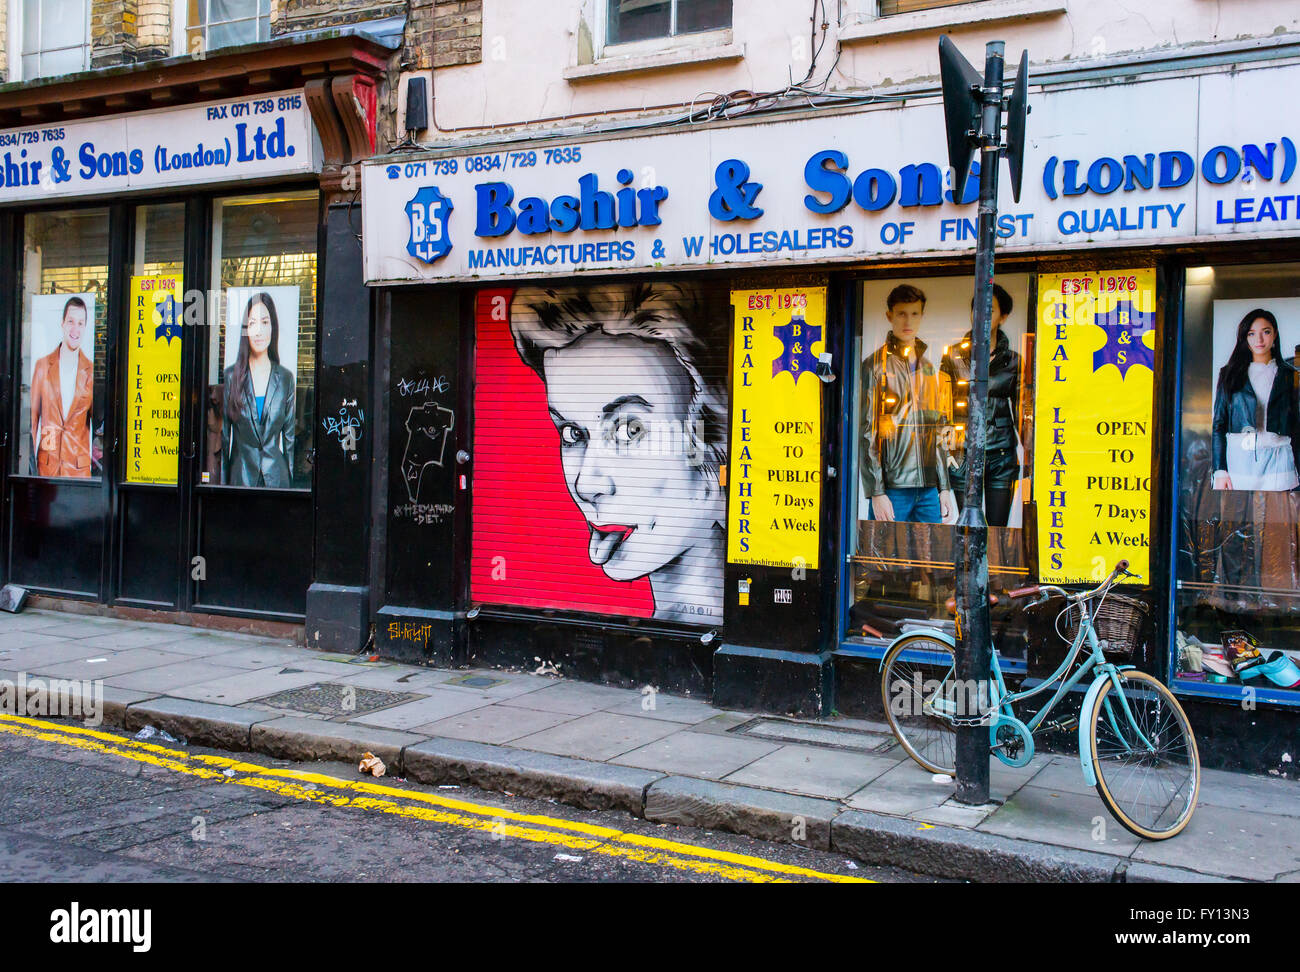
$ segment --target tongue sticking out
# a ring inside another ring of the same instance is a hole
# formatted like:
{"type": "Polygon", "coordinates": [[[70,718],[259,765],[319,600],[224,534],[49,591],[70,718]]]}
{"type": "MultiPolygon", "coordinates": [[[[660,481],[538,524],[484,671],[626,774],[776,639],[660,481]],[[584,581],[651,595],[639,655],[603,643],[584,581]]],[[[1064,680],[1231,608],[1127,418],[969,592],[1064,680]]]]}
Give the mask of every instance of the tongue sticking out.
{"type": "Polygon", "coordinates": [[[626,527],[598,528],[592,525],[589,542],[589,557],[594,565],[603,566],[611,557],[615,550],[631,533],[631,528],[626,527]]]}

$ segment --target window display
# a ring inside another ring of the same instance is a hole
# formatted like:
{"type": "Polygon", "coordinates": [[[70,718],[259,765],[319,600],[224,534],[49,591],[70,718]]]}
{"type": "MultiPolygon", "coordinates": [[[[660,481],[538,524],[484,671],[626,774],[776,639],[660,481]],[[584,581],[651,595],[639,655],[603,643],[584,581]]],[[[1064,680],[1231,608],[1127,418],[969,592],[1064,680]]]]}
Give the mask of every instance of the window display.
{"type": "Polygon", "coordinates": [[[45,477],[88,479],[102,475],[105,315],[104,284],[107,274],[107,211],[103,209],[33,214],[27,217],[23,275],[22,378],[19,445],[16,473],[45,477]]]}
{"type": "MultiPolygon", "coordinates": [[[[966,276],[867,281],[862,290],[863,319],[858,340],[859,371],[852,464],[857,473],[856,545],[851,560],[853,593],[848,632],[850,640],[888,639],[915,625],[952,625],[942,605],[953,593],[953,530],[964,499],[967,459],[965,443],[969,385],[972,377],[971,340],[973,279],[966,276]]],[[[991,587],[1021,587],[1029,571],[1022,529],[1031,462],[1033,316],[1028,275],[999,275],[995,285],[989,380],[985,512],[990,528],[991,587]]]]}
{"type": "Polygon", "coordinates": [[[269,196],[232,198],[216,201],[214,217],[213,278],[220,283],[217,316],[209,335],[205,454],[200,477],[204,484],[267,488],[309,489],[311,478],[309,458],[314,405],[317,194],[309,192],[269,196]]]}
{"type": "Polygon", "coordinates": [[[1198,683],[1292,691],[1300,703],[1300,477],[1296,474],[1300,424],[1300,376],[1295,368],[1300,351],[1300,265],[1193,267],[1187,273],[1183,344],[1176,618],[1176,678],[1186,686],[1198,683]],[[1209,348],[1210,355],[1188,354],[1186,348],[1209,348]]]}

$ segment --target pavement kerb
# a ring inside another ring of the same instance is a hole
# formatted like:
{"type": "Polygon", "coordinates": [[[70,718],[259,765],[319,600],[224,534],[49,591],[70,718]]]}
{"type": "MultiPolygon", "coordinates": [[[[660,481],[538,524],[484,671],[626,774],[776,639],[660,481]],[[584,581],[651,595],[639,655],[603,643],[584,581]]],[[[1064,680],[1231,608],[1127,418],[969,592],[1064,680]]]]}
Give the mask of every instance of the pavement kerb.
{"type": "Polygon", "coordinates": [[[231,743],[246,742],[243,748],[275,757],[298,759],[355,759],[366,748],[388,763],[390,773],[430,785],[453,783],[596,810],[621,809],[643,819],[827,849],[869,865],[892,866],[935,876],[980,882],[1130,882],[1220,882],[1226,879],[1176,867],[1135,861],[1117,856],[852,809],[835,801],[482,743],[417,735],[176,699],[155,698],[120,706],[120,719],[113,723],[105,706],[105,724],[133,729],[148,723],[205,745],[236,749],[231,743]],[[797,840],[796,817],[803,817],[805,840],[797,840]]]}

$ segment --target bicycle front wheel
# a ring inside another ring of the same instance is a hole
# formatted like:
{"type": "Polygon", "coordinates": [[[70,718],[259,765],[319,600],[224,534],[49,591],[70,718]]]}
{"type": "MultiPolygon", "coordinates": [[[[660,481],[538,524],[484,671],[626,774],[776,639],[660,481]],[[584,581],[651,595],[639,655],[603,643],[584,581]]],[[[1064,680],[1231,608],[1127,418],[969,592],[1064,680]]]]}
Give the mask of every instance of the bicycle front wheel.
{"type": "Polygon", "coordinates": [[[1092,742],[1092,761],[1098,793],[1114,817],[1131,833],[1150,840],[1166,839],[1180,833],[1191,818],[1198,796],[1200,776],[1199,758],[1194,736],[1184,710],[1167,687],[1148,674],[1134,670],[1117,671],[1121,690],[1109,677],[1087,716],[1092,742]]]}
{"type": "Polygon", "coordinates": [[[953,649],[943,641],[919,633],[899,639],[891,647],[883,660],[881,691],[886,717],[896,738],[911,758],[931,772],[955,776],[955,730],[951,721],[943,717],[943,699],[952,695],[943,691],[955,677],[955,660],[953,649]]]}

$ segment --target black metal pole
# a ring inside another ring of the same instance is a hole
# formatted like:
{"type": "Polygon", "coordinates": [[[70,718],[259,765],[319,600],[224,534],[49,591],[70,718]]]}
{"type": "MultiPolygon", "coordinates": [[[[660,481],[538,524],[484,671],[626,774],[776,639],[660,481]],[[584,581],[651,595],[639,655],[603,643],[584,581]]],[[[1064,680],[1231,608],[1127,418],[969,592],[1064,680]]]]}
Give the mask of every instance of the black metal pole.
{"type": "MultiPolygon", "coordinates": [[[[966,704],[961,706],[963,718],[973,720],[988,706],[992,654],[987,551],[988,528],[983,509],[986,454],[986,409],[991,329],[1004,65],[1004,43],[995,41],[987,43],[981,115],[978,232],[971,353],[972,375],[968,393],[968,419],[965,433],[966,491],[957,529],[955,548],[956,596],[960,633],[956,658],[956,675],[966,704]]],[[[960,725],[956,732],[956,801],[977,806],[989,801],[990,739],[987,725],[960,725]]]]}

